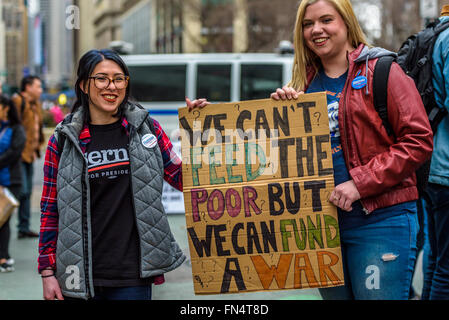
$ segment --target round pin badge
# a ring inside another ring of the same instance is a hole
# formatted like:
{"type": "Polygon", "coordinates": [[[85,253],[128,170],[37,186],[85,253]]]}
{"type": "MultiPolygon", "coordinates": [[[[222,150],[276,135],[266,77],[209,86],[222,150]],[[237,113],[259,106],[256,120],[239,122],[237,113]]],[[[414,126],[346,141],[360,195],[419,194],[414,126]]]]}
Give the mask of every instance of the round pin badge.
{"type": "Polygon", "coordinates": [[[143,136],[141,141],[142,141],[143,146],[145,146],[147,148],[153,148],[157,143],[157,138],[152,134],[147,134],[143,136]]]}
{"type": "Polygon", "coordinates": [[[356,78],[352,81],[352,87],[355,89],[360,89],[364,88],[367,84],[367,78],[364,76],[359,76],[359,75],[361,71],[360,70],[357,74],[356,78]]]}

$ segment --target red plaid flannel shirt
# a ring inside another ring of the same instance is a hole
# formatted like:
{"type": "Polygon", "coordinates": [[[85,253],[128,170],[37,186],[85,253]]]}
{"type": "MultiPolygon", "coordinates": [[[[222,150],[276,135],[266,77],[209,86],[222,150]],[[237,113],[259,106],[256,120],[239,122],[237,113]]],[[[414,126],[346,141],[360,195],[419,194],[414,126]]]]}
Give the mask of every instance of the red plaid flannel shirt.
{"type": "MultiPolygon", "coordinates": [[[[57,177],[60,155],[55,137],[52,135],[49,140],[45,156],[44,169],[44,177],[43,190],[41,200],[41,222],[39,244],[38,271],[39,273],[48,268],[56,270],[56,248],[58,233],[58,221],[59,217],[57,205],[57,177]]],[[[153,119],[155,132],[157,137],[159,147],[161,151],[164,164],[164,178],[170,185],[182,192],[182,178],[181,159],[172,151],[173,146],[170,140],[157,121],[153,119]]],[[[84,153],[91,138],[87,123],[79,135],[79,145],[84,153]]],[[[153,277],[154,284],[161,284],[165,282],[164,275],[153,277]]],[[[123,117],[122,124],[128,132],[128,121],[123,117]]]]}

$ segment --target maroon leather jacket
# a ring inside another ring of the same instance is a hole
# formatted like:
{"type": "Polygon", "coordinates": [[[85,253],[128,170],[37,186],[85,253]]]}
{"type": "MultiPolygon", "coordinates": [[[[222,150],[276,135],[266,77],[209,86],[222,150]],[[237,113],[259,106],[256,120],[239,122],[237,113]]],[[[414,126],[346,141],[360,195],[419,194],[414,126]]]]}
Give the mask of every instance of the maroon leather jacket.
{"type": "MultiPolygon", "coordinates": [[[[339,126],[344,157],[350,174],[361,196],[361,202],[366,213],[370,213],[376,209],[418,199],[415,170],[423,163],[431,157],[433,146],[433,134],[422,102],[413,80],[404,73],[398,64],[393,63],[388,82],[388,118],[394,132],[394,136],[388,135],[374,106],[372,90],[374,67],[380,55],[379,48],[370,49],[361,44],[357,49],[348,54],[349,67],[347,80],[341,96],[339,107],[339,126]],[[368,79],[368,86],[361,89],[355,89],[350,85],[359,72],[368,79]]],[[[314,73],[311,69],[308,73],[309,82],[314,77],[314,73]]]]}

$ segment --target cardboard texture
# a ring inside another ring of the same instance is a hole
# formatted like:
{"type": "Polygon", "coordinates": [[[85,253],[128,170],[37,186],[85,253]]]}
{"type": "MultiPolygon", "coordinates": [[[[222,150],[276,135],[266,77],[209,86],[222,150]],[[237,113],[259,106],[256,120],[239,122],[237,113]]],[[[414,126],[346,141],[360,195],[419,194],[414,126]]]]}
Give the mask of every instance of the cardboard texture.
{"type": "Polygon", "coordinates": [[[277,101],[270,99],[211,105],[191,112],[186,108],[179,109],[182,146],[183,187],[186,218],[195,294],[240,293],[254,291],[327,287],[344,285],[337,211],[328,199],[334,187],[332,158],[327,111],[326,93],[302,94],[297,100],[277,101]]]}

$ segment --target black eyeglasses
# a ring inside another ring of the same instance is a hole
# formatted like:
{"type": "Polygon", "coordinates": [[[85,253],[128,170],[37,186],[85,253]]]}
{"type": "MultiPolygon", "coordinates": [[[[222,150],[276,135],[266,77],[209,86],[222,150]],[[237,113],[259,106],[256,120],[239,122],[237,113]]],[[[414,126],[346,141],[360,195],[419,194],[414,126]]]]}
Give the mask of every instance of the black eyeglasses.
{"type": "Polygon", "coordinates": [[[129,76],[116,76],[115,78],[111,79],[105,76],[100,75],[98,76],[93,76],[88,78],[90,79],[94,79],[94,84],[96,88],[101,89],[107,89],[112,81],[117,89],[124,89],[128,86],[129,76]]]}

